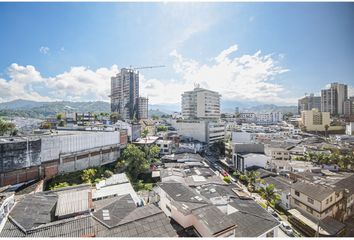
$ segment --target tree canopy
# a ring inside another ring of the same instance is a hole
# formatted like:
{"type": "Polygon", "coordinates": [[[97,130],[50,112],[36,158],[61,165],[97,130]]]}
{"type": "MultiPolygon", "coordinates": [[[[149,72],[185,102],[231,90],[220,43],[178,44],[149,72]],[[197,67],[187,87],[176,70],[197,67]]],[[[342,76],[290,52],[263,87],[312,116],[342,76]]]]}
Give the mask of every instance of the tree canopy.
{"type": "Polygon", "coordinates": [[[13,124],[14,123],[8,122],[0,118],[0,136],[2,136],[6,134],[13,135],[15,135],[15,125],[13,124]]]}
{"type": "Polygon", "coordinates": [[[265,187],[266,188],[261,188],[261,190],[260,190],[262,198],[264,198],[267,202],[267,206],[269,206],[271,204],[275,205],[277,201],[281,200],[280,199],[280,196],[275,192],[275,188],[273,184],[271,184],[265,187]]]}

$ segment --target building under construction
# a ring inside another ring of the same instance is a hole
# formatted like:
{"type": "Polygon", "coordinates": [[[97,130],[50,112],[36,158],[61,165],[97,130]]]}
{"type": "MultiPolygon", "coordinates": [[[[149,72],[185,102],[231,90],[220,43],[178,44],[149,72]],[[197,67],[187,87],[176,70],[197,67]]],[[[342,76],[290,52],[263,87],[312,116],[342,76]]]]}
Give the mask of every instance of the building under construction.
{"type": "Polygon", "coordinates": [[[133,69],[122,68],[120,72],[116,76],[111,78],[111,112],[118,112],[123,119],[148,119],[148,98],[143,97],[139,97],[139,72],[133,69]]]}

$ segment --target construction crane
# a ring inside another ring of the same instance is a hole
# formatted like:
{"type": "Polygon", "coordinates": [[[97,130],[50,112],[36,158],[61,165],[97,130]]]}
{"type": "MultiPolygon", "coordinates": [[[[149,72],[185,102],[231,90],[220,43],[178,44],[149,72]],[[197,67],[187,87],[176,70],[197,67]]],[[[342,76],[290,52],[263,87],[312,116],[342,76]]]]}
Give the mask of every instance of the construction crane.
{"type": "Polygon", "coordinates": [[[134,70],[143,69],[159,68],[167,67],[165,65],[161,65],[151,66],[135,67],[134,68],[131,64],[130,67],[130,69],[134,70]]]}

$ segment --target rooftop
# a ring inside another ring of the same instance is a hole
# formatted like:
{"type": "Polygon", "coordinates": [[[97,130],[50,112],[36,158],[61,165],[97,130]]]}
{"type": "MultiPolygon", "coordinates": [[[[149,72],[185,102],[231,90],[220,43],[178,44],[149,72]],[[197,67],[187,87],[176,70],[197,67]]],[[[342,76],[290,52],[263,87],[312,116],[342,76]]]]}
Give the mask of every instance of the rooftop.
{"type": "Polygon", "coordinates": [[[52,192],[47,196],[41,196],[45,194],[32,194],[25,197],[28,205],[31,200],[35,200],[33,206],[24,208],[23,200],[16,204],[13,211],[11,211],[10,216],[0,234],[0,237],[96,237],[173,237],[177,236],[176,232],[170,223],[170,221],[161,210],[154,205],[148,205],[137,208],[134,202],[130,195],[127,195],[100,200],[95,202],[96,212],[83,214],[73,217],[57,221],[48,218],[49,211],[53,212],[56,200],[49,197],[50,196],[56,196],[56,193],[52,192]],[[33,216],[40,216],[44,214],[44,220],[39,221],[34,218],[36,221],[32,220],[33,216]],[[25,211],[31,208],[30,217],[24,214],[19,211],[25,211]],[[37,209],[37,212],[33,213],[33,209],[37,209]],[[22,206],[17,206],[22,203],[22,206]]]}
{"type": "Polygon", "coordinates": [[[58,198],[58,194],[51,192],[42,192],[44,193],[30,194],[28,195],[15,205],[9,215],[11,219],[15,222],[22,228],[26,231],[33,229],[43,224],[49,223],[53,220],[55,208],[58,198]]]}
{"type": "Polygon", "coordinates": [[[299,181],[293,184],[292,184],[291,188],[295,189],[295,190],[300,192],[316,200],[321,201],[325,200],[328,196],[334,192],[334,189],[330,187],[325,187],[321,185],[317,184],[310,183],[299,181]]]}
{"type": "Polygon", "coordinates": [[[166,155],[162,157],[162,160],[167,160],[181,162],[202,162],[203,160],[203,159],[199,154],[189,153],[183,153],[179,154],[176,154],[166,155]]]}
{"type": "Polygon", "coordinates": [[[280,224],[273,216],[260,206],[252,199],[240,199],[236,198],[236,199],[228,204],[233,208],[233,212],[228,215],[237,225],[236,232],[236,237],[258,237],[270,230],[274,228],[280,224]]]}
{"type": "Polygon", "coordinates": [[[168,194],[171,199],[175,202],[175,206],[181,211],[186,213],[190,213],[191,210],[205,206],[209,204],[210,202],[204,197],[199,194],[191,188],[182,183],[174,182],[176,181],[172,181],[170,182],[166,182],[158,184],[158,186],[168,194]]]}
{"type": "Polygon", "coordinates": [[[230,230],[236,227],[235,223],[217,207],[213,205],[209,206],[208,206],[200,208],[193,210],[193,212],[196,217],[204,226],[204,227],[208,229],[211,235],[216,236],[220,233],[225,231],[226,230],[230,230]]]}

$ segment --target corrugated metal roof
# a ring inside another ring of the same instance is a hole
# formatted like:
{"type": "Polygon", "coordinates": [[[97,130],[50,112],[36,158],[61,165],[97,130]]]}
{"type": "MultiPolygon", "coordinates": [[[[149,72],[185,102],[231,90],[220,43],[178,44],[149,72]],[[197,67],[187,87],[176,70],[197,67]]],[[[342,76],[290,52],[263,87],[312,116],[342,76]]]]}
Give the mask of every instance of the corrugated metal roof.
{"type": "Polygon", "coordinates": [[[76,190],[70,191],[58,192],[58,200],[55,215],[60,217],[61,216],[67,215],[75,213],[81,213],[87,211],[89,211],[90,208],[89,203],[91,190],[89,189],[83,189],[81,190],[76,190]]]}
{"type": "Polygon", "coordinates": [[[108,178],[108,179],[100,181],[100,182],[96,184],[96,188],[99,189],[103,187],[124,183],[128,183],[129,181],[125,173],[120,173],[122,174],[115,174],[108,178]]]}
{"type": "Polygon", "coordinates": [[[94,189],[93,192],[93,199],[98,199],[116,195],[119,196],[130,194],[135,203],[137,203],[139,202],[139,198],[134,190],[132,186],[129,182],[126,183],[108,186],[98,189],[94,189]]]}

